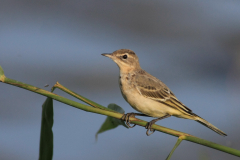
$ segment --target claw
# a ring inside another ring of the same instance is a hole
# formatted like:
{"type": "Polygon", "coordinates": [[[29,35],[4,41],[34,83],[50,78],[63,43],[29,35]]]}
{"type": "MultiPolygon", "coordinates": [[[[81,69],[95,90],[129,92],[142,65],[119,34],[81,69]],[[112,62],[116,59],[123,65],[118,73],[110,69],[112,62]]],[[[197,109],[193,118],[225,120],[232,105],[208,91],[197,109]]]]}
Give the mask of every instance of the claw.
{"type": "Polygon", "coordinates": [[[146,132],[147,136],[149,136],[155,132],[155,130],[151,128],[153,123],[149,122],[148,123],[145,128],[148,130],[146,132]],[[149,132],[150,130],[150,134],[149,132]]]}
{"type": "Polygon", "coordinates": [[[149,122],[148,123],[145,128],[147,129],[147,133],[146,131],[147,136],[149,136],[155,132],[155,131],[156,130],[152,129],[152,125],[159,120],[172,116],[168,114],[165,115],[165,116],[155,119],[149,122]],[[149,133],[149,129],[151,132],[152,133],[149,133]]]}
{"type": "Polygon", "coordinates": [[[131,126],[130,123],[130,117],[135,117],[135,113],[126,113],[128,114],[124,114],[121,119],[121,120],[125,120],[126,121],[126,125],[130,128],[132,128],[136,126],[136,124],[135,124],[131,126]]]}

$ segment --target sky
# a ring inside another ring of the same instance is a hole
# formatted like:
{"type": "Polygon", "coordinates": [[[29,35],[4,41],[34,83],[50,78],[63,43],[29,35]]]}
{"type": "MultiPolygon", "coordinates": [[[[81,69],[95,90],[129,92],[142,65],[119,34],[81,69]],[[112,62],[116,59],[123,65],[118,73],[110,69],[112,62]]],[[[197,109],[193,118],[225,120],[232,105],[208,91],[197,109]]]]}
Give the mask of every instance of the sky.
{"type": "MultiPolygon", "coordinates": [[[[138,56],[141,67],[149,73],[163,81],[183,103],[197,114],[228,134],[227,138],[223,137],[194,121],[171,117],[158,122],[157,124],[240,150],[239,140],[240,130],[239,122],[240,102],[240,2],[235,0],[225,1],[221,0],[203,1],[192,0],[174,1],[117,0],[113,1],[104,0],[100,1],[92,0],[87,1],[65,0],[54,1],[44,0],[40,1],[16,0],[7,1],[3,0],[0,4],[0,65],[4,70],[6,77],[49,90],[57,81],[66,87],[104,106],[114,103],[122,107],[126,113],[134,111],[123,98],[118,87],[119,70],[116,64],[108,58],[101,56],[101,53],[110,53],[116,50],[124,48],[133,50],[138,56]],[[44,87],[47,83],[49,87],[44,87]]],[[[145,128],[137,126],[131,129],[127,129],[121,126],[115,129],[99,134],[97,142],[95,138],[95,134],[105,120],[105,116],[86,112],[61,103],[54,101],[54,152],[53,159],[84,159],[88,160],[97,159],[165,159],[176,142],[177,138],[157,131],[152,136],[146,136],[145,128]]],[[[46,97],[0,82],[0,159],[9,160],[15,159],[24,160],[38,159],[41,118],[41,107],[46,97]]],[[[237,159],[237,157],[193,143],[184,140],[173,154],[172,159],[237,159]]],[[[78,101],[61,91],[56,90],[56,94],[78,101]]],[[[151,118],[141,118],[150,121],[151,118]]]]}

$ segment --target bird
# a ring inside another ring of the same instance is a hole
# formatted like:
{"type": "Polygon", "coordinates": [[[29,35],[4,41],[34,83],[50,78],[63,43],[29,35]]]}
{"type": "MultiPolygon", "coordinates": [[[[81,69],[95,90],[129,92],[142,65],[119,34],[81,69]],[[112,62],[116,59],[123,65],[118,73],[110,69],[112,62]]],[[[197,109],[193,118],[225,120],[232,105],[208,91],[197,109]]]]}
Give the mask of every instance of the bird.
{"type": "Polygon", "coordinates": [[[228,135],[204,119],[192,112],[192,110],[187,107],[181,102],[180,102],[169,88],[160,80],[148,73],[140,67],[139,60],[135,52],[129,49],[120,49],[110,53],[103,53],[102,55],[107,57],[111,59],[116,63],[119,68],[120,72],[119,81],[119,86],[123,97],[130,105],[134,109],[141,113],[127,113],[123,115],[121,119],[126,121],[126,125],[130,128],[132,128],[136,125],[131,126],[129,117],[142,116],[152,117],[156,119],[151,120],[153,121],[148,122],[145,128],[147,129],[146,133],[148,136],[152,134],[156,130],[152,129],[152,125],[159,120],[172,116],[187,119],[194,120],[209,128],[215,132],[223,136],[227,136],[228,135]]]}

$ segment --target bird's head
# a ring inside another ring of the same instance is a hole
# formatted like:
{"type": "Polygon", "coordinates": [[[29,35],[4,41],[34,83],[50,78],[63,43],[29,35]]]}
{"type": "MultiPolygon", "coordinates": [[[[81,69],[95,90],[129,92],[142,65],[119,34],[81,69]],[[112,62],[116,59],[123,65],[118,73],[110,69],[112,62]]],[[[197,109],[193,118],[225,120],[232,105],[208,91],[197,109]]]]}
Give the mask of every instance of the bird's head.
{"type": "Polygon", "coordinates": [[[127,71],[137,69],[141,68],[140,67],[137,55],[131,50],[127,49],[119,49],[121,50],[117,50],[112,53],[108,54],[110,53],[103,53],[102,55],[110,58],[117,64],[121,71],[127,71]]]}

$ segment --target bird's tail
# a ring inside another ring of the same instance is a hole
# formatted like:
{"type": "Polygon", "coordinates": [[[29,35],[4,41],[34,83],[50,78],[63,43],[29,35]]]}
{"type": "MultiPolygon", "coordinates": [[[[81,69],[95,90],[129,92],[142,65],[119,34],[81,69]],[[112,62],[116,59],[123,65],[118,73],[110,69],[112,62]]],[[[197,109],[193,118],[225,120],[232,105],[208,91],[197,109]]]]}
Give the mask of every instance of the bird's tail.
{"type": "Polygon", "coordinates": [[[227,134],[226,134],[222,131],[207,121],[200,117],[196,115],[195,114],[196,118],[195,120],[205,126],[209,128],[215,132],[223,136],[227,136],[227,134]]]}

